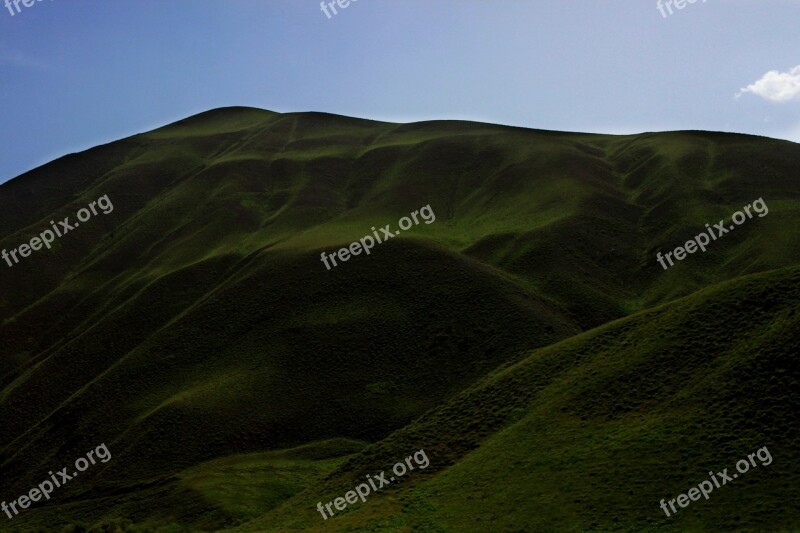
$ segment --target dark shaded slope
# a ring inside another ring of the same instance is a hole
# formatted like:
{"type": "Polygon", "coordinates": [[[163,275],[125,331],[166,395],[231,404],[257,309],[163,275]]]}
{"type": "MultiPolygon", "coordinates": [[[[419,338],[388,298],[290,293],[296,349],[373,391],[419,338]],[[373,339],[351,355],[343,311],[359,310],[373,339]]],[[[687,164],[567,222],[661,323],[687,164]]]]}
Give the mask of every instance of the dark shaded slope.
{"type": "MultiPolygon", "coordinates": [[[[171,475],[198,462],[225,454],[284,448],[310,441],[341,436],[376,441],[441,402],[499,364],[533,346],[543,346],[575,333],[560,315],[499,273],[425,242],[401,241],[385,245],[380,255],[324,276],[316,276],[317,258],[266,252],[244,264],[207,294],[199,295],[191,288],[194,282],[208,284],[218,263],[209,262],[159,280],[103,316],[82,335],[58,349],[5,390],[0,415],[6,424],[3,470],[13,481],[5,490],[21,490],[62,457],[77,455],[99,438],[115,451],[115,460],[93,478],[82,481],[107,490],[131,490],[148,481],[171,475]],[[173,313],[177,318],[162,325],[173,313]],[[161,328],[148,336],[147,329],[161,328]],[[72,435],[64,442],[65,429],[72,435]]],[[[75,494],[86,489],[75,484],[75,494]]]]}
{"type": "Polygon", "coordinates": [[[317,113],[279,114],[242,107],[209,111],[160,129],[53,162],[0,187],[2,247],[12,248],[105,193],[116,208],[58,241],[52,252],[39,252],[0,276],[0,425],[0,466],[8,475],[1,488],[13,491],[103,440],[118,454],[109,466],[63,494],[68,502],[89,486],[131,495],[199,461],[240,452],[273,449],[336,436],[373,440],[384,437],[501,365],[516,361],[520,353],[720,281],[798,262],[798,182],[791,162],[800,159],[799,145],[759,138],[697,132],[612,136],[558,133],[463,122],[437,122],[397,125],[317,113]],[[771,214],[748,222],[703,255],[695,255],[664,273],[655,261],[654,252],[680,245],[704,227],[763,195],[771,214]],[[319,260],[320,251],[330,252],[429,203],[437,218],[329,272],[319,260]]]}
{"type": "Polygon", "coordinates": [[[479,531],[489,527],[504,530],[545,531],[792,531],[800,527],[800,499],[795,489],[799,473],[800,401],[795,393],[800,383],[796,361],[800,347],[800,268],[791,268],[743,278],[704,290],[678,301],[612,323],[538,351],[517,364],[501,370],[347,462],[322,485],[308,489],[277,511],[256,521],[244,530],[275,531],[322,529],[322,519],[309,504],[348,491],[364,474],[382,470],[414,451],[425,448],[432,465],[408,479],[411,486],[377,497],[323,526],[326,531],[346,530],[356,524],[399,530],[414,526],[445,531],[479,531]],[[735,472],[735,462],[766,445],[774,462],[759,466],[668,519],[658,505],[662,498],[671,499],[708,478],[708,470],[735,472]]]}

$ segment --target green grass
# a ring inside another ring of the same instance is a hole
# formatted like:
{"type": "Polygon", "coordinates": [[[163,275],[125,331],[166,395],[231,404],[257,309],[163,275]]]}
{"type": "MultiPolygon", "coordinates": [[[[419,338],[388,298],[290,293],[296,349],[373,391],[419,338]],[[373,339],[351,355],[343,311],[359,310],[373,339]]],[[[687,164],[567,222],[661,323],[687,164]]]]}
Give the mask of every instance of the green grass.
{"type": "Polygon", "coordinates": [[[324,523],[324,531],[351,531],[356,524],[371,524],[375,531],[623,531],[796,531],[800,500],[793,489],[798,483],[798,401],[794,392],[800,383],[793,361],[800,338],[797,301],[800,296],[800,269],[792,268],[736,280],[610,324],[537,351],[515,365],[497,371],[448,402],[351,459],[330,476],[325,487],[311,487],[280,508],[244,526],[238,531],[323,530],[322,519],[306,507],[318,494],[336,494],[357,482],[359,474],[383,467],[421,447],[431,459],[430,468],[407,477],[407,483],[324,523]],[[709,469],[718,472],[765,445],[771,452],[773,464],[756,468],[668,519],[658,506],[659,500],[673,498],[707,478],[709,469]]]}
{"type": "MultiPolygon", "coordinates": [[[[778,329],[781,309],[736,308],[737,328],[713,328],[715,342],[704,341],[705,321],[665,315],[689,300],[721,312],[736,302],[715,292],[748,276],[798,265],[799,145],[765,138],[706,132],[680,132],[619,136],[566,133],[447,121],[397,125],[317,113],[280,114],[249,108],[225,108],[57,160],[0,186],[0,248],[13,248],[105,193],[114,204],[113,214],[97,217],[0,277],[0,469],[0,498],[12,499],[102,441],[114,457],[62,489],[57,499],[13,520],[21,530],[126,520],[145,528],[217,529],[253,519],[255,524],[322,528],[305,498],[323,475],[333,484],[357,466],[367,472],[425,445],[443,454],[434,481],[421,474],[419,492],[404,492],[342,516],[341,530],[465,530],[490,519],[509,529],[613,530],[648,526],[652,504],[608,492],[621,511],[608,515],[590,492],[545,508],[546,499],[573,495],[558,487],[564,474],[601,468],[589,450],[641,459],[650,457],[655,443],[700,451],[711,420],[704,414],[661,413],[659,399],[677,391],[658,362],[659,379],[640,381],[665,349],[698,354],[689,380],[709,370],[700,363],[722,357],[732,365],[747,365],[724,341],[728,337],[763,349],[788,337],[785,328],[771,341],[743,335],[767,319],[778,329]],[[771,210],[664,273],[654,255],[671,249],[761,196],[771,210]],[[429,204],[437,218],[327,272],[319,258],[429,204]],[[387,455],[366,454],[336,465],[356,450],[309,461],[272,457],[273,452],[341,440],[371,443],[387,455]],[[476,404],[458,404],[501,376],[529,367],[508,394],[493,393],[476,404]],[[527,473],[516,486],[498,473],[516,460],[542,478],[541,489],[527,473]],[[493,490],[519,507],[514,513],[497,496],[490,505],[474,505],[493,490]],[[626,323],[637,339],[623,341],[617,329],[626,323]],[[393,444],[404,431],[423,440],[393,444]],[[480,452],[497,445],[498,461],[480,452]],[[655,315],[662,330],[641,321],[655,315]],[[530,380],[547,395],[533,397],[530,380]],[[573,463],[572,470],[547,465],[573,463]]],[[[620,467],[619,475],[657,475],[665,496],[683,489],[665,469],[620,467]]],[[[761,407],[736,396],[723,406],[758,416],[786,409],[788,399],[761,407]]],[[[749,519],[755,528],[787,517],[770,506],[749,519]]],[[[772,505],[774,493],[736,502],[744,511],[772,505]]],[[[717,377],[733,391],[750,386],[723,372],[717,377]]],[[[695,516],[680,523],[697,530],[711,523],[695,516]]],[[[764,370],[753,387],[765,387],[772,376],[764,370]]],[[[698,458],[689,456],[681,464],[690,469],[698,458]]]]}

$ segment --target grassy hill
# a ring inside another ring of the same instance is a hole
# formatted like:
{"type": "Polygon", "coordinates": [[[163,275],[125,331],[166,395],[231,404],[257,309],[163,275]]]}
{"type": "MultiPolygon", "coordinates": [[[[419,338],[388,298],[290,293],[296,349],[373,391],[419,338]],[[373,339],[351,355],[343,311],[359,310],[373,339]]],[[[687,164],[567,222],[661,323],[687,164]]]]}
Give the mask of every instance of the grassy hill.
{"type": "MultiPolygon", "coordinates": [[[[279,114],[250,108],[225,108],[60,159],[0,186],[0,247],[12,249],[105,194],[115,207],[10,268],[0,262],[0,424],[0,498],[12,499],[41,481],[46,473],[105,441],[115,458],[60,489],[57,498],[8,522],[21,530],[113,519],[210,530],[250,521],[306,525],[304,512],[286,518],[313,478],[333,482],[405,434],[424,434],[438,455],[436,484],[486,474],[460,465],[499,436],[498,430],[530,413],[530,429],[551,431],[541,456],[561,438],[575,439],[571,460],[577,473],[593,420],[609,414],[586,398],[620,399],[611,411],[626,413],[631,382],[644,394],[669,395],[680,386],[676,381],[639,383],[637,369],[658,354],[635,344],[589,385],[578,396],[565,376],[559,341],[596,349],[586,338],[623,323],[640,332],[650,309],[690,294],[697,306],[730,301],[712,292],[745,276],[798,265],[799,145],[765,138],[701,132],[609,136],[552,132],[452,121],[396,125],[317,113],[279,114]],[[563,396],[557,418],[527,394],[498,396],[491,413],[463,399],[508,372],[517,372],[540,353],[537,384],[563,396]],[[771,210],[665,272],[655,258],[760,197],[771,210]],[[320,252],[332,252],[428,204],[437,217],[329,271],[321,264],[320,252]],[[546,424],[580,413],[586,426],[580,434],[546,424]],[[466,426],[424,422],[453,408],[466,426]]],[[[641,523],[643,509],[620,513],[612,523],[586,493],[573,505],[578,515],[549,514],[536,524],[506,512],[508,527],[614,528],[641,523]]],[[[469,492],[455,490],[417,504],[412,516],[457,529],[499,511],[477,511],[463,500],[469,492]],[[447,513],[463,512],[463,523],[447,513]]],[[[640,431],[658,426],[660,406],[633,402],[643,412],[640,431]]],[[[706,326],[659,319],[658,323],[693,338],[706,326]]],[[[745,307],[737,312],[743,325],[758,325],[756,310],[745,307]]],[[[406,524],[386,509],[401,509],[396,501],[373,518],[406,524]]],[[[697,341],[697,357],[713,360],[712,345],[697,341]]],[[[692,424],[690,431],[698,443],[707,428],[692,424]]],[[[541,445],[519,441],[524,457],[541,445]]],[[[519,498],[536,501],[530,488],[519,487],[519,498]]],[[[661,348],[688,349],[668,338],[661,348]]],[[[758,415],[760,406],[747,404],[740,411],[758,415]]],[[[770,321],[783,311],[765,309],[770,321]]],[[[503,484],[487,476],[487,488],[503,484]]]]}
{"type": "Polygon", "coordinates": [[[800,498],[797,494],[800,426],[796,359],[800,342],[800,268],[789,268],[737,279],[614,322],[535,352],[520,362],[497,371],[438,408],[352,458],[327,476],[326,480],[290,499],[281,507],[236,531],[477,531],[490,529],[504,531],[797,531],[800,515],[800,498]],[[318,500],[330,501],[360,482],[364,474],[385,469],[417,449],[425,449],[431,461],[427,469],[408,474],[402,483],[325,522],[313,507],[318,500]],[[673,498],[727,467],[734,474],[736,462],[766,445],[773,463],[758,466],[669,518],[659,507],[660,500],[673,498]]]}

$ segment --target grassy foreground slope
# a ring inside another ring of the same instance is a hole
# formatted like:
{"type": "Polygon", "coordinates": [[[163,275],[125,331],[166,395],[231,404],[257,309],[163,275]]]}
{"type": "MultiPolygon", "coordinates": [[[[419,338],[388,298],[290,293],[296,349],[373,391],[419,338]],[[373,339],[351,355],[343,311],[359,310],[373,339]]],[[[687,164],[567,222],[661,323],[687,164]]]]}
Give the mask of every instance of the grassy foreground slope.
{"type": "MultiPolygon", "coordinates": [[[[279,114],[245,107],[210,111],[156,130],[59,159],[0,186],[0,247],[11,249],[106,193],[115,207],[10,269],[0,262],[0,490],[9,499],[41,481],[42,475],[105,441],[115,458],[62,489],[57,500],[14,520],[52,526],[74,519],[86,523],[113,516],[207,528],[247,519],[264,510],[265,502],[243,513],[178,482],[190,469],[214,459],[291,449],[313,442],[376,442],[446,401],[500,366],[517,362],[521,355],[636,311],[740,275],[798,264],[799,145],[756,137],[696,132],[611,136],[548,132],[466,122],[432,122],[398,125],[313,113],[279,114]],[[667,251],[760,196],[770,206],[769,216],[750,220],[713,246],[664,273],[655,261],[655,250],[667,251]],[[320,251],[331,252],[429,203],[437,218],[328,272],[319,261],[320,251]]],[[[306,469],[318,474],[332,467],[326,462],[306,469]]]]}
{"type": "Polygon", "coordinates": [[[620,320],[537,351],[519,363],[493,373],[451,401],[352,458],[319,485],[306,490],[268,514],[236,531],[743,531],[797,531],[800,527],[800,447],[800,401],[796,393],[800,384],[797,362],[800,340],[800,268],[787,268],[723,283],[674,302],[620,320]],[[383,470],[422,447],[432,461],[427,470],[406,474],[403,483],[325,522],[313,508],[317,501],[329,501],[360,482],[364,474],[383,470]],[[659,506],[661,498],[672,499],[708,478],[708,471],[735,473],[735,462],[766,445],[773,463],[756,467],[668,519],[659,506]]]}
{"type": "MultiPolygon", "coordinates": [[[[14,494],[39,481],[41,474],[105,441],[115,458],[65,487],[60,496],[77,500],[90,486],[94,493],[130,494],[166,480],[193,464],[225,455],[287,448],[312,441],[341,437],[374,441],[401,427],[531,344],[545,345],[572,334],[558,316],[524,290],[494,272],[474,266],[472,262],[423,243],[387,243],[382,254],[344,270],[318,277],[299,258],[275,253],[252,259],[207,294],[196,293],[191,270],[182,276],[172,276],[106,312],[96,324],[45,357],[5,389],[0,410],[4,423],[4,491],[14,494]],[[147,327],[169,311],[177,314],[167,325],[147,334],[147,327]],[[183,294],[196,296],[198,302],[178,309],[183,294]],[[388,280],[380,272],[392,272],[388,280]]],[[[152,506],[141,506],[137,515],[151,511],[152,506]]]]}

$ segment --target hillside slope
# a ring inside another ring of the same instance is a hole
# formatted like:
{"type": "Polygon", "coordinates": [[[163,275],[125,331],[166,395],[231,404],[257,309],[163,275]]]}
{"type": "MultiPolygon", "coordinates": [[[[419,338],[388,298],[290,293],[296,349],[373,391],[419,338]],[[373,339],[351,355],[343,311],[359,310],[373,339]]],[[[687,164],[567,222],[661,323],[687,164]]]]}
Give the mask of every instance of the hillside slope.
{"type": "Polygon", "coordinates": [[[295,496],[278,509],[236,531],[352,531],[354,526],[366,531],[736,531],[796,531],[800,526],[800,496],[795,489],[800,483],[800,417],[798,354],[800,347],[800,268],[795,267],[741,278],[612,323],[534,352],[521,362],[493,373],[454,399],[347,461],[320,483],[295,496]],[[362,481],[364,474],[382,470],[421,448],[427,451],[430,467],[407,474],[402,483],[326,521],[313,509],[317,501],[329,501],[362,481]],[[735,463],[766,446],[772,461],[756,460],[757,466],[668,518],[658,505],[709,479],[708,471],[736,473],[735,463]]]}
{"type": "MultiPolygon", "coordinates": [[[[105,441],[115,459],[62,489],[58,502],[74,502],[83,523],[114,514],[115,504],[165,491],[173,496],[164,509],[131,505],[123,515],[210,528],[251,518],[299,490],[297,483],[244,513],[222,506],[205,508],[179,479],[203,462],[241,454],[282,452],[315,442],[377,442],[451,399],[498,367],[516,363],[526,354],[610,321],[739,276],[799,264],[800,250],[797,237],[800,190],[796,169],[800,145],[750,136],[693,132],[612,136],[550,132],[466,122],[431,122],[397,125],[317,113],[280,114],[249,108],[226,108],[203,113],[162,128],[62,158],[0,186],[0,247],[10,250],[106,194],[114,206],[12,267],[0,265],[0,462],[2,495],[25,491],[48,471],[105,441]],[[771,210],[665,272],[654,259],[656,250],[666,251],[760,197],[771,210]],[[428,205],[436,217],[329,271],[319,258],[403,217],[428,205]],[[78,502],[115,494],[106,504],[84,509],[78,502]]],[[[325,454],[323,464],[294,466],[308,472],[327,472],[343,455],[325,454]]],[[[38,517],[66,517],[53,501],[38,517]]],[[[274,466],[274,456],[255,460],[274,466]]]]}

